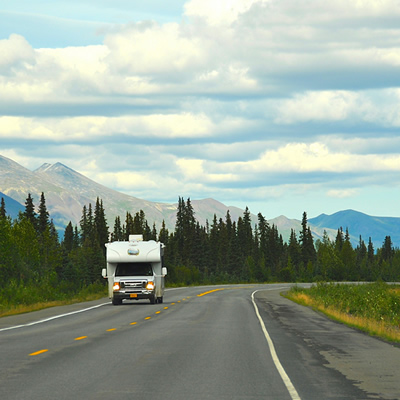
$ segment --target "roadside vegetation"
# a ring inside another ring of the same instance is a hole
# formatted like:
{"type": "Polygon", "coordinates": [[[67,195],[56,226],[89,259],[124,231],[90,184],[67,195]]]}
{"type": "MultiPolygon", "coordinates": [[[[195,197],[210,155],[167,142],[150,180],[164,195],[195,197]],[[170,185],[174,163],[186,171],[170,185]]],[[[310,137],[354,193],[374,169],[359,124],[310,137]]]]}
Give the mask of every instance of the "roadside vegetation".
{"type": "Polygon", "coordinates": [[[400,286],[389,284],[382,282],[377,282],[366,284],[349,284],[319,283],[307,289],[301,288],[297,286],[294,287],[284,296],[298,303],[315,309],[338,321],[348,325],[389,341],[400,342],[400,286]]]}
{"type": "Polygon", "coordinates": [[[106,288],[100,284],[92,284],[79,290],[58,286],[50,286],[47,284],[34,285],[30,284],[26,285],[21,282],[13,281],[6,286],[0,289],[0,317],[30,312],[52,307],[82,302],[87,301],[96,300],[107,296],[106,288]]]}
{"type": "Polygon", "coordinates": [[[128,240],[129,234],[142,234],[145,240],[156,240],[165,244],[165,265],[168,269],[167,286],[279,282],[360,281],[400,281],[400,250],[393,247],[390,236],[386,236],[381,248],[375,250],[370,237],[367,245],[361,236],[357,246],[353,248],[348,230],[339,227],[334,241],[325,233],[322,238],[314,241],[307,219],[307,213],[303,213],[300,232],[292,231],[286,244],[275,225],[271,226],[262,214],[258,212],[257,221],[252,221],[247,206],[242,216],[233,221],[228,210],[225,219],[216,217],[202,225],[197,221],[190,199],[179,198],[177,207],[175,228],[170,232],[164,222],[158,231],[154,223],[149,225],[144,212],[140,210],[133,213],[127,211],[124,219],[118,216],[110,228],[102,200],[98,198],[95,204],[84,205],[79,223],[75,226],[69,221],[61,239],[47,210],[45,196],[42,192],[37,208],[29,193],[25,203],[25,209],[14,221],[8,216],[3,197],[0,206],[0,316],[6,313],[28,310],[57,302],[69,302],[78,299],[86,300],[90,296],[106,296],[106,283],[100,274],[105,265],[105,242],[128,240]]]}

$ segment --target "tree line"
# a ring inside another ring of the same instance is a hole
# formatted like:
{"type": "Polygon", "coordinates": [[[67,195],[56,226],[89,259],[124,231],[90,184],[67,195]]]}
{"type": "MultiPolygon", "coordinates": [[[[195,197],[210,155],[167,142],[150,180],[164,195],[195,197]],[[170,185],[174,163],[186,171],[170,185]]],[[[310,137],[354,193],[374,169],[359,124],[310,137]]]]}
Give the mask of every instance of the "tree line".
{"type": "Polygon", "coordinates": [[[303,213],[300,232],[292,230],[288,242],[284,242],[275,225],[270,225],[262,214],[258,213],[256,221],[252,221],[248,207],[237,220],[233,221],[228,210],[224,219],[215,217],[203,226],[197,221],[191,201],[179,197],[174,231],[169,232],[164,221],[158,232],[154,223],[150,226],[142,209],[135,213],[126,212],[125,219],[116,216],[112,229],[108,225],[102,200],[98,198],[95,204],[84,205],[79,225],[74,226],[71,222],[66,226],[63,237],[59,238],[46,206],[45,196],[43,192],[38,207],[34,206],[31,194],[27,197],[24,211],[13,221],[7,214],[3,198],[0,207],[0,281],[22,283],[26,285],[43,285],[71,292],[93,284],[104,284],[100,271],[105,265],[105,242],[127,240],[130,234],[142,234],[145,240],[157,240],[165,244],[165,261],[168,268],[167,284],[196,284],[282,281],[289,282],[336,281],[373,281],[378,280],[393,281],[400,280],[400,250],[393,246],[390,236],[386,236],[381,248],[375,250],[370,237],[367,245],[361,237],[357,246],[352,246],[348,230],[338,229],[335,240],[330,239],[325,231],[322,239],[314,240],[307,219],[307,213],[303,213]]]}

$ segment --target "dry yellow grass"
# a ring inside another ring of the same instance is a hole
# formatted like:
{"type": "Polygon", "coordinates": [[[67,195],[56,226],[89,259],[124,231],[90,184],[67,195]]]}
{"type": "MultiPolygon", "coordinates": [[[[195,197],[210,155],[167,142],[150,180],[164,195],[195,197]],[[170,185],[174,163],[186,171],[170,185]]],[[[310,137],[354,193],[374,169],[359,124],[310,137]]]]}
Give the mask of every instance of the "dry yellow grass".
{"type": "MultiPolygon", "coordinates": [[[[373,335],[390,341],[400,342],[400,327],[389,325],[382,321],[380,322],[364,317],[355,316],[349,313],[345,313],[338,310],[333,307],[326,307],[316,301],[310,296],[304,293],[289,293],[285,296],[294,301],[305,306],[311,307],[323,313],[329,317],[335,320],[373,335]]],[[[400,294],[400,289],[392,289],[394,290],[400,294]]]]}

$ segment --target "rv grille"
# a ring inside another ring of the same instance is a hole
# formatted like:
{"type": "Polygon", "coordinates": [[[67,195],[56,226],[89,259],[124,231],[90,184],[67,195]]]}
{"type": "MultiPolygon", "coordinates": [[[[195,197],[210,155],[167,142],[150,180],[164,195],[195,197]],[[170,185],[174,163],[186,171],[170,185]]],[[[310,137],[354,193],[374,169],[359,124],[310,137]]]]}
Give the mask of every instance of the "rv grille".
{"type": "Polygon", "coordinates": [[[145,288],[146,286],[146,281],[124,281],[126,282],[121,282],[121,287],[130,288],[145,288]]]}

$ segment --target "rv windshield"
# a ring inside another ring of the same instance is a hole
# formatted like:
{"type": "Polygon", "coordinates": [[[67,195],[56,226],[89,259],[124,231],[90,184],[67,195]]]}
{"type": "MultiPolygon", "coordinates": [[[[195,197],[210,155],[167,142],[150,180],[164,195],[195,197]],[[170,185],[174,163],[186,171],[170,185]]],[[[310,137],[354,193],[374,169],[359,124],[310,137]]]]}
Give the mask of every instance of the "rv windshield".
{"type": "Polygon", "coordinates": [[[152,276],[153,274],[152,268],[150,263],[142,263],[138,262],[140,263],[120,263],[118,264],[116,269],[115,276],[152,276]]]}

